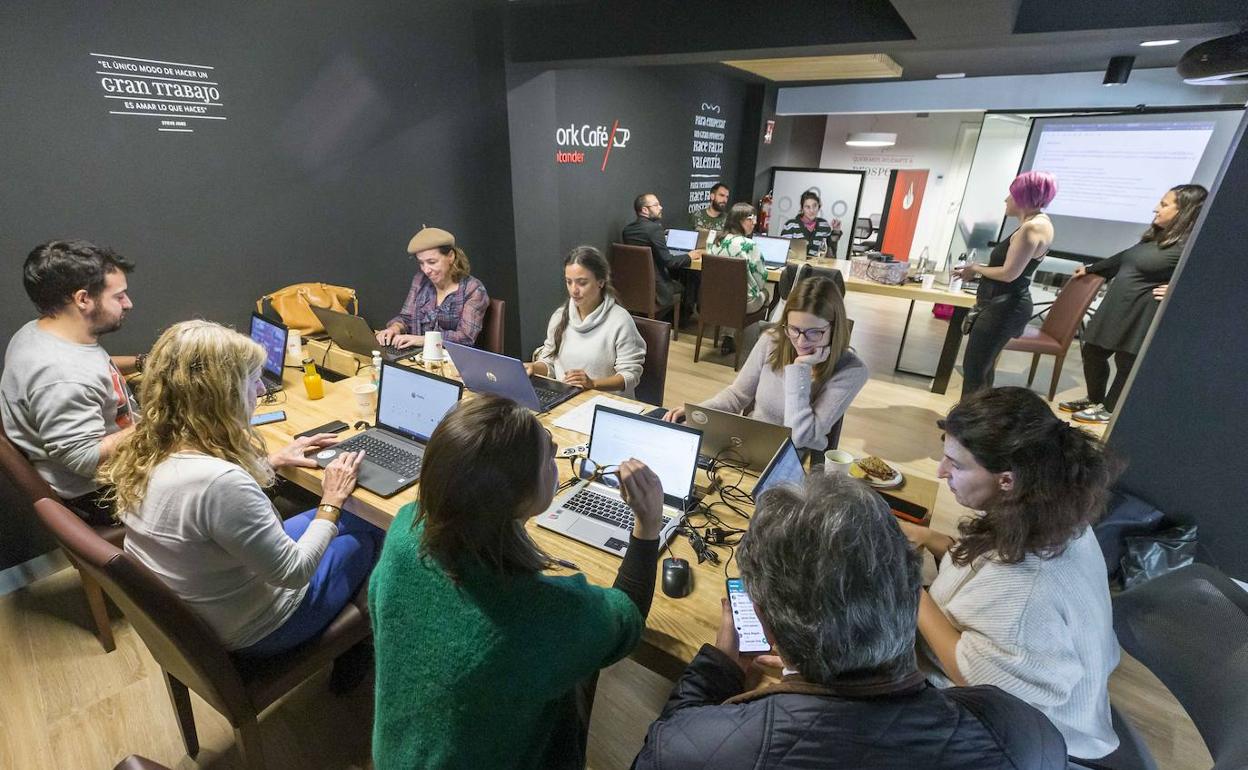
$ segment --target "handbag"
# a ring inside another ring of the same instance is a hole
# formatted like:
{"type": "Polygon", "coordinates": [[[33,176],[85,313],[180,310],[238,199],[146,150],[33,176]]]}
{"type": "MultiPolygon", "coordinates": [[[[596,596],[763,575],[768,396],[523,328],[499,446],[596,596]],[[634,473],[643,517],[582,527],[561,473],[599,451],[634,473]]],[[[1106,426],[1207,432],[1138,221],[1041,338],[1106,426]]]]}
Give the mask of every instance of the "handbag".
{"type": "Polygon", "coordinates": [[[359,315],[359,302],[355,289],[318,282],[308,282],[287,286],[260,298],[257,302],[257,312],[266,315],[279,317],[286,326],[305,335],[323,332],[325,328],[310,308],[314,306],[352,315],[359,315]]]}

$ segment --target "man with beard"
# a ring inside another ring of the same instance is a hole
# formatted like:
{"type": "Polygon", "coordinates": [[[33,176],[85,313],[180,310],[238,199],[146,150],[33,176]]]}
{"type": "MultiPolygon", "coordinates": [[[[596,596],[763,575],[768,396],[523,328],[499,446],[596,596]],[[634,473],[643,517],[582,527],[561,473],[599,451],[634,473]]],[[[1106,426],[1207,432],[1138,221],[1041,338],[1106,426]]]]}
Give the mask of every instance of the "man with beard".
{"type": "MultiPolygon", "coordinates": [[[[666,246],[666,238],[662,220],[662,206],[655,193],[644,193],[636,197],[634,204],[636,219],[623,227],[620,240],[625,244],[650,247],[654,263],[656,303],[661,307],[672,305],[676,292],[681,290],[682,285],[677,276],[679,270],[690,266],[691,260],[703,256],[699,249],[686,254],[673,255],[666,246]]],[[[684,301],[687,311],[694,299],[686,295],[684,301]]]]}
{"type": "Polygon", "coordinates": [[[691,227],[695,230],[704,229],[722,232],[725,226],[729,197],[729,188],[723,182],[717,182],[710,190],[710,205],[705,209],[693,212],[690,216],[691,227]]]}
{"type": "Polygon", "coordinates": [[[95,478],[98,467],[108,461],[118,444],[132,432],[137,406],[122,374],[141,370],[143,356],[111,357],[99,343],[99,337],[119,329],[132,304],[127,292],[127,275],[134,264],[111,250],[83,240],[51,241],[34,248],[24,263],[23,284],[41,317],[24,325],[9,340],[0,381],[0,415],[7,435],[31,461],[38,472],[69,505],[92,524],[111,523],[111,505],[100,500],[103,490],[95,478]]]}

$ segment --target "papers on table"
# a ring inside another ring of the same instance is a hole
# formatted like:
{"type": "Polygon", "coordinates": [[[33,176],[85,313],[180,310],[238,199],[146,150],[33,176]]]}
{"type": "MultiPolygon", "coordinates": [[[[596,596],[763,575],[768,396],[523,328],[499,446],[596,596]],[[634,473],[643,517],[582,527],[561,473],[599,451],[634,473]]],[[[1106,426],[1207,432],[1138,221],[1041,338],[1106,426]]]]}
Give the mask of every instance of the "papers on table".
{"type": "Polygon", "coordinates": [[[591,432],[595,407],[601,405],[637,414],[647,409],[646,405],[631,401],[625,401],[602,395],[599,395],[561,416],[554,423],[555,427],[573,431],[587,435],[591,432]]]}

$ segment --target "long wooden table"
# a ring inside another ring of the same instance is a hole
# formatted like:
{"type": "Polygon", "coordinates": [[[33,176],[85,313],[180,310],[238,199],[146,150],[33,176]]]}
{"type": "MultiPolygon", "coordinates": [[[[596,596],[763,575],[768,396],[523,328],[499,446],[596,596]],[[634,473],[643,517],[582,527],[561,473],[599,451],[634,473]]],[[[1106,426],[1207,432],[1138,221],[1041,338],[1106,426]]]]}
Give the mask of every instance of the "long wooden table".
{"type": "MultiPolygon", "coordinates": [[[[669,678],[675,678],[704,642],[714,642],[720,619],[720,598],[725,595],[723,562],[730,556],[725,547],[714,548],[721,558],[721,565],[699,564],[686,538],[678,535],[670,545],[671,554],[688,560],[694,569],[693,592],[680,600],[668,597],[657,587],[642,642],[632,656],[640,663],[669,678]]],[[[325,398],[315,401],[307,399],[300,373],[288,369],[284,389],[271,404],[260,403],[257,413],[286,410],[287,420],[257,428],[271,450],[290,442],[294,435],[336,419],[352,424],[359,419],[351,387],[368,379],[364,376],[324,383],[325,398]]],[[[551,556],[574,563],[593,584],[611,586],[621,562],[619,558],[536,526],[534,519],[527,524],[532,539],[551,556]]],[[[386,530],[401,507],[416,498],[416,486],[388,499],[358,488],[343,508],[386,530]]],[[[554,426],[555,419],[597,395],[586,391],[539,417],[561,448],[587,443],[588,436],[554,426]]],[[[903,488],[892,493],[933,510],[936,494],[936,482],[911,476],[903,488]]],[[[319,496],[323,472],[318,468],[283,468],[280,475],[319,496]]],[[[717,504],[715,512],[728,526],[745,529],[749,521],[717,504]]],[[[571,478],[570,464],[562,458],[557,462],[561,480],[571,478]]],[[[741,486],[752,489],[754,478],[747,473],[741,486]]],[[[457,376],[449,362],[441,372],[444,376],[457,376]]],[[[698,471],[699,486],[705,485],[706,474],[698,471]]],[[[720,499],[715,493],[704,500],[709,504],[720,499]]],[[[351,429],[339,435],[344,439],[356,433],[351,429]]],[[[726,480],[735,481],[736,471],[726,480]]],[[[465,398],[474,397],[465,390],[465,398]]],[[[750,512],[752,506],[740,506],[750,512]]]]}

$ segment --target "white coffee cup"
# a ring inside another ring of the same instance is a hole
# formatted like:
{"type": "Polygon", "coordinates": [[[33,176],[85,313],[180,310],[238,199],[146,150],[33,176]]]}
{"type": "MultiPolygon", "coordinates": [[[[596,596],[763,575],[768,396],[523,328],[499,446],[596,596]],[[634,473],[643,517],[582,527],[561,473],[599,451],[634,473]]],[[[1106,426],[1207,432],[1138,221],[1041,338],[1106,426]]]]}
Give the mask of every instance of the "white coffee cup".
{"type": "Polygon", "coordinates": [[[367,420],[372,418],[375,413],[375,400],[378,389],[378,385],[371,383],[356,384],[352,389],[352,391],[355,401],[356,411],[359,418],[367,420]]]}
{"type": "Polygon", "coordinates": [[[933,290],[936,276],[933,274],[926,274],[921,276],[921,285],[923,290],[928,291],[933,290]]]}
{"type": "Polygon", "coordinates": [[[303,361],[303,355],[301,334],[297,329],[288,330],[286,355],[288,359],[293,360],[294,365],[301,365],[303,361]]]}
{"type": "Polygon", "coordinates": [[[826,451],[824,457],[824,472],[828,475],[848,475],[851,467],[855,461],[854,456],[848,451],[836,449],[826,451]]]}
{"type": "Polygon", "coordinates": [[[428,362],[441,362],[444,357],[443,340],[441,331],[427,331],[424,336],[423,359],[428,362]]]}

